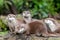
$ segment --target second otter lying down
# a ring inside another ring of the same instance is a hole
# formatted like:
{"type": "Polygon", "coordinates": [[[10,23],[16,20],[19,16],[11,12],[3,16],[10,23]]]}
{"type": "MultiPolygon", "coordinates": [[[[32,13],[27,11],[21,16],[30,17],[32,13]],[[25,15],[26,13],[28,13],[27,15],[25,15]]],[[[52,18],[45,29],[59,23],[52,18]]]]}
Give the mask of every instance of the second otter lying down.
{"type": "Polygon", "coordinates": [[[45,37],[50,36],[60,36],[60,34],[55,34],[54,32],[50,33],[49,34],[48,29],[45,24],[41,21],[42,22],[37,21],[33,21],[35,22],[32,22],[28,24],[29,26],[29,30],[25,30],[27,31],[26,34],[34,34],[38,36],[40,36],[41,33],[43,37],[44,35],[45,37]]]}

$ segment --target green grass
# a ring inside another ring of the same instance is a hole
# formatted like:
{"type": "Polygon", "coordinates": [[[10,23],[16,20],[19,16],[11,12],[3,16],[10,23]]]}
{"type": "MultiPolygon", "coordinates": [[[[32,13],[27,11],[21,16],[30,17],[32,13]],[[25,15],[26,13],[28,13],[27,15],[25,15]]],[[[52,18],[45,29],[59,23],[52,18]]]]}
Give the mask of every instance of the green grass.
{"type": "Polygon", "coordinates": [[[2,31],[1,33],[0,31],[0,36],[3,36],[7,34],[9,32],[7,31],[2,31]]]}

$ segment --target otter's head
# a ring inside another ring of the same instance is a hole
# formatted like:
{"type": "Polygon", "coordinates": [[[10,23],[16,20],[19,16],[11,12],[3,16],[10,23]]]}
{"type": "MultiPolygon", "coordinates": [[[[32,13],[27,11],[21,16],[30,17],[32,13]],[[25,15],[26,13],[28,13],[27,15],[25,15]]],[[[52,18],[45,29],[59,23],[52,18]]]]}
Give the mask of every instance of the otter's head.
{"type": "Polygon", "coordinates": [[[6,19],[9,21],[14,21],[16,17],[14,14],[9,14],[6,19]]]}
{"type": "Polygon", "coordinates": [[[31,17],[30,11],[25,11],[22,13],[23,17],[29,19],[27,18],[31,17]]]}

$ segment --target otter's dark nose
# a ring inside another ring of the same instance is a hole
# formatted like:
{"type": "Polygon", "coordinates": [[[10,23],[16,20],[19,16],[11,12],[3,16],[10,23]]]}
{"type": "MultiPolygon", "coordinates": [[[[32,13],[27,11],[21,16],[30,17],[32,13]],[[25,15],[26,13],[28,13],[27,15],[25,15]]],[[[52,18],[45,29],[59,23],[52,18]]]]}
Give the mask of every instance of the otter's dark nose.
{"type": "Polygon", "coordinates": [[[25,16],[23,17],[27,18],[29,17],[25,16]]]}

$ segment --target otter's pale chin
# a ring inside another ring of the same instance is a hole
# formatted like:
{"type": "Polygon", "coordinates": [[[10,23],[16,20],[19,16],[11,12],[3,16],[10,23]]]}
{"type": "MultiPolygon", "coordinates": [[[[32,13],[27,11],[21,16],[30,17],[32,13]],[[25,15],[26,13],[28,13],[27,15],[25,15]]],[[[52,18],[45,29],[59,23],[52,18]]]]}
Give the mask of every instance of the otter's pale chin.
{"type": "Polygon", "coordinates": [[[17,32],[20,33],[24,33],[25,29],[26,28],[22,28],[17,32]]]}

